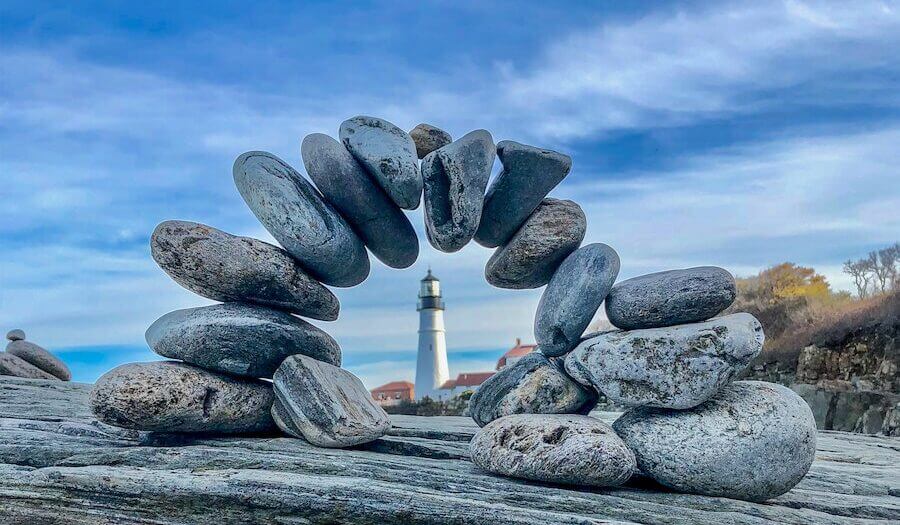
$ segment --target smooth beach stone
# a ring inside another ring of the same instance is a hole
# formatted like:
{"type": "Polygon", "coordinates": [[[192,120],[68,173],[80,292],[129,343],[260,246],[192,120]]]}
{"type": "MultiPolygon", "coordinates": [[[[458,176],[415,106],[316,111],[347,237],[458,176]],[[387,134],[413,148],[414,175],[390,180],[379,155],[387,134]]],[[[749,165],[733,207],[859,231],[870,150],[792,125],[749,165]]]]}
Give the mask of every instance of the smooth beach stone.
{"type": "Polygon", "coordinates": [[[285,433],[305,439],[314,445],[325,447],[346,447],[372,441],[384,435],[391,426],[390,419],[384,410],[376,404],[360,379],[348,371],[301,355],[286,358],[273,377],[276,399],[272,412],[278,425],[285,433]]]}
{"type": "Polygon", "coordinates": [[[538,352],[534,352],[523,357],[513,364],[502,369],[483,383],[470,399],[469,412],[480,427],[502,416],[527,413],[548,414],[588,413],[595,405],[597,398],[595,393],[572,380],[563,371],[562,364],[538,352]]]}
{"type": "Polygon", "coordinates": [[[616,284],[610,292],[605,305],[607,316],[613,325],[626,330],[661,327],[701,321],[714,317],[732,304],[736,296],[735,280],[729,272],[719,267],[707,266],[653,273],[629,279],[616,284]]]}
{"type": "Polygon", "coordinates": [[[271,378],[277,368],[286,357],[296,354],[301,354],[339,366],[341,362],[341,351],[337,342],[322,330],[299,318],[280,311],[243,303],[225,303],[209,306],[177,310],[163,315],[148,328],[145,335],[147,343],[157,354],[197,365],[207,369],[246,377],[271,378]]]}
{"type": "Polygon", "coordinates": [[[419,249],[418,239],[415,230],[406,216],[359,164],[340,142],[324,134],[311,134],[303,139],[301,152],[306,171],[324,197],[351,225],[364,243],[379,260],[392,268],[405,268],[413,264],[418,257],[419,249]]]}
{"type": "Polygon", "coordinates": [[[61,380],[59,378],[42,370],[26,361],[21,358],[7,352],[0,352],[0,375],[5,375],[31,379],[61,380]]]}
{"type": "Polygon", "coordinates": [[[69,381],[71,378],[71,371],[65,363],[45,349],[33,343],[22,340],[17,340],[9,343],[6,348],[6,352],[22,359],[34,366],[64,381],[69,381]]]}
{"type": "Polygon", "coordinates": [[[498,288],[521,289],[537,288],[548,283],[556,270],[565,258],[578,248],[585,235],[586,229],[586,219],[581,207],[571,201],[546,198],[542,202],[510,240],[504,245],[498,248],[486,264],[485,277],[488,283],[498,288]]]}
{"type": "Polygon", "coordinates": [[[452,138],[450,134],[443,130],[425,123],[421,123],[411,130],[409,134],[413,140],[416,148],[416,152],[419,159],[423,158],[430,153],[452,142],[452,138]]]}
{"type": "Polygon", "coordinates": [[[424,184],[424,204],[426,233],[430,243],[437,249],[448,253],[458,251],[472,239],[478,227],[482,211],[485,188],[489,179],[495,156],[495,147],[490,133],[484,130],[476,130],[449,144],[427,155],[422,161],[421,167],[424,184]]]}
{"type": "Polygon", "coordinates": [[[151,237],[151,254],[159,266],[176,282],[187,289],[204,297],[222,302],[239,301],[260,304],[317,319],[330,321],[338,318],[339,302],[332,292],[307,274],[299,264],[285,250],[256,239],[231,235],[218,229],[195,222],[170,220],[158,224],[151,237]]]}
{"type": "Polygon", "coordinates": [[[386,120],[365,116],[357,116],[343,122],[340,126],[339,134],[341,142],[377,182],[397,205],[405,209],[415,209],[419,206],[423,185],[417,162],[416,146],[409,134],[386,120]]]}
{"type": "Polygon", "coordinates": [[[368,255],[362,242],[343,218],[328,204],[324,201],[313,186],[291,167],[274,155],[264,152],[247,152],[238,157],[234,163],[233,174],[236,186],[248,206],[273,237],[318,281],[332,286],[347,287],[359,284],[367,277],[370,269],[368,255]]]}
{"type": "Polygon", "coordinates": [[[497,144],[497,154],[503,167],[486,194],[480,225],[475,235],[475,240],[484,247],[494,248],[507,242],[546,196],[569,172],[572,162],[569,156],[550,150],[530,146],[507,140],[497,144]]]}
{"type": "Polygon", "coordinates": [[[205,370],[189,364],[172,361],[124,364],[111,370],[97,380],[90,394],[91,411],[103,422],[118,427],[147,431],[170,432],[200,432],[243,433],[269,431],[275,428],[270,412],[274,396],[271,384],[258,380],[238,378],[205,370]]]}
{"type": "Polygon", "coordinates": [[[813,461],[816,449],[816,425],[810,408],[804,400],[788,388],[777,384],[754,381],[738,381],[726,386],[712,399],[691,410],[674,410],[654,408],[638,408],[628,411],[614,423],[613,428],[635,454],[639,471],[664,485],[683,492],[760,502],[776,497],[790,490],[805,476],[813,461]]]}
{"type": "Polygon", "coordinates": [[[27,339],[24,331],[20,329],[13,329],[6,334],[6,338],[11,341],[23,340],[27,339]]]}
{"type": "Polygon", "coordinates": [[[617,252],[605,244],[595,243],[581,247],[570,254],[556,270],[541,297],[535,317],[534,333],[541,352],[549,356],[561,356],[573,349],[580,341],[582,335],[613,285],[618,274],[620,262],[617,252]]]}
{"type": "Polygon", "coordinates": [[[738,313],[699,323],[660,328],[629,331],[613,330],[585,339],[565,358],[565,371],[576,381],[593,387],[613,402],[628,406],[643,406],[682,409],[691,408],[707,400],[745,368],[762,351],[764,336],[760,323],[749,313],[738,313]]]}
{"type": "Polygon", "coordinates": [[[476,433],[470,444],[471,459],[477,466],[494,473],[512,477],[554,483],[587,486],[610,487],[624,484],[635,471],[636,463],[634,455],[608,424],[591,417],[580,415],[519,414],[506,416],[493,421],[476,433]]]}

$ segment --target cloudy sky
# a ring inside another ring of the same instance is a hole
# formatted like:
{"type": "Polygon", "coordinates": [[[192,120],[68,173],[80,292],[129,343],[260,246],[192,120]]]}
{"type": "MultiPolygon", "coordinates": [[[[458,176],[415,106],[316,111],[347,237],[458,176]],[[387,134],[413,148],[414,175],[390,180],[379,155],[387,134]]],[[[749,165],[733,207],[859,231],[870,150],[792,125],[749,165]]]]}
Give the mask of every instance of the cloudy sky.
{"type": "MultiPolygon", "coordinates": [[[[456,137],[476,128],[490,129],[496,141],[509,139],[564,151],[573,157],[573,171],[553,195],[578,201],[589,216],[587,242],[605,242],[620,252],[623,278],[670,268],[715,263],[743,276],[784,260],[815,267],[838,289],[850,286],[840,272],[841,261],[898,240],[900,230],[900,3],[894,1],[705,3],[588,2],[557,8],[546,2],[360,2],[335,8],[332,2],[167,5],[162,7],[6,0],[0,12],[0,329],[24,328],[32,340],[61,355],[72,367],[76,380],[91,381],[117,363],[155,359],[142,340],[145,328],[172,309],[209,304],[170,281],[149,257],[148,237],[156,223],[170,218],[200,221],[233,233],[272,240],[243,203],[232,183],[231,164],[246,150],[269,150],[301,169],[299,143],[309,132],[336,134],[341,121],[358,113],[383,117],[408,130],[422,121],[442,127],[456,137]]],[[[451,373],[489,369],[516,337],[531,340],[532,318],[540,291],[498,291],[485,284],[482,269],[491,252],[475,245],[450,256],[433,251],[421,235],[422,255],[414,267],[397,272],[376,263],[365,285],[336,291],[342,303],[341,320],[321,325],[342,343],[346,364],[371,387],[391,379],[413,379],[416,340],[415,294],[429,263],[444,283],[451,373]]],[[[421,211],[410,215],[421,234],[421,211]]]]}

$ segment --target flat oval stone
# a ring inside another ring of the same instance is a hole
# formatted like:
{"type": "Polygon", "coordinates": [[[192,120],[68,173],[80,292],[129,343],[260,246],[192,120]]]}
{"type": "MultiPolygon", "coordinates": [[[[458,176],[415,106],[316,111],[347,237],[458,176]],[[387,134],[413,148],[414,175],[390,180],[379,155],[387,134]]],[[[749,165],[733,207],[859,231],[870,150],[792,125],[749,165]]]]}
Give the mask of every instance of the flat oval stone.
{"type": "Polygon", "coordinates": [[[21,358],[7,352],[0,352],[0,376],[4,375],[32,379],[59,380],[56,376],[52,375],[29,363],[21,358]]]}
{"type": "Polygon", "coordinates": [[[595,405],[597,398],[595,393],[572,380],[564,373],[561,364],[538,352],[534,352],[523,357],[513,364],[502,369],[483,383],[470,399],[469,411],[477,424],[483,426],[496,419],[507,415],[528,413],[545,414],[588,413],[595,405]]]}
{"type": "Polygon", "coordinates": [[[607,331],[585,340],[565,357],[565,369],[572,378],[583,384],[592,386],[614,402],[628,406],[646,406],[679,409],[691,408],[709,399],[740,372],[761,352],[764,340],[763,328],[751,314],[738,313],[699,323],[660,328],[629,331],[607,331]]]}
{"type": "Polygon", "coordinates": [[[418,239],[415,230],[406,216],[364,170],[340,142],[324,134],[311,134],[304,138],[301,149],[304,164],[307,172],[327,201],[333,205],[352,227],[372,253],[385,264],[394,268],[406,268],[414,263],[419,253],[418,239]]]}
{"type": "Polygon", "coordinates": [[[304,354],[316,359],[337,365],[341,364],[341,351],[337,342],[322,330],[299,318],[280,311],[243,303],[225,303],[210,306],[178,310],[166,314],[153,323],[146,331],[147,344],[159,355],[184,361],[207,369],[246,377],[271,378],[277,368],[286,357],[296,354],[304,354]]]}
{"type": "Polygon", "coordinates": [[[551,150],[530,146],[507,140],[497,144],[497,154],[502,164],[503,168],[492,184],[486,195],[480,224],[474,238],[477,242],[486,247],[493,248],[506,243],[516,232],[547,195],[568,173],[571,167],[571,157],[551,150]]]}
{"type": "Polygon", "coordinates": [[[450,134],[443,130],[425,123],[421,123],[408,133],[413,140],[415,145],[418,158],[422,159],[430,153],[452,142],[452,138],[450,134]]]}
{"type": "Polygon", "coordinates": [[[405,209],[416,209],[419,205],[423,187],[422,179],[417,166],[416,146],[409,134],[390,122],[379,118],[364,116],[357,116],[343,122],[340,127],[339,134],[341,141],[347,149],[372,176],[398,206],[405,209]]]}
{"type": "Polygon", "coordinates": [[[580,341],[582,335],[609,292],[618,274],[620,263],[617,253],[606,244],[595,243],[581,247],[570,254],[556,270],[541,297],[535,317],[534,333],[541,352],[549,356],[561,356],[572,350],[580,341]]]}
{"type": "Polygon", "coordinates": [[[339,302],[332,292],[308,275],[288,253],[280,248],[256,239],[232,235],[212,227],[190,221],[166,221],[158,224],[151,237],[151,253],[158,265],[176,282],[191,291],[209,299],[226,302],[237,301],[255,303],[322,320],[336,320],[339,312],[339,302]]]}
{"type": "Polygon", "coordinates": [[[571,201],[546,198],[540,204],[508,243],[498,248],[486,264],[485,273],[486,280],[492,285],[499,288],[522,289],[537,288],[548,283],[557,268],[567,256],[577,249],[586,234],[586,219],[581,207],[571,201]]]}
{"type": "Polygon", "coordinates": [[[778,496],[790,490],[805,476],[813,461],[816,448],[816,427],[812,412],[804,400],[789,389],[777,384],[754,381],[738,381],[726,386],[712,399],[691,410],[674,410],[654,408],[639,408],[628,411],[613,424],[614,429],[636,456],[638,468],[646,475],[664,485],[683,492],[761,502],[778,496]]]}
{"type": "Polygon", "coordinates": [[[6,338],[11,341],[23,340],[27,339],[24,331],[20,329],[13,329],[7,333],[6,338]]]}
{"type": "Polygon", "coordinates": [[[235,184],[248,206],[273,237],[316,279],[328,285],[344,287],[354,286],[365,280],[369,272],[369,260],[363,243],[339,214],[323,200],[314,187],[292,168],[274,155],[264,152],[247,152],[238,157],[234,164],[233,172],[235,184]]]}
{"type": "Polygon", "coordinates": [[[449,144],[427,155],[422,161],[421,167],[424,184],[424,204],[426,233],[430,243],[437,249],[448,253],[458,251],[472,239],[478,227],[482,211],[485,188],[489,179],[495,156],[495,148],[490,133],[484,130],[476,130],[449,144]]]}
{"type": "Polygon", "coordinates": [[[371,395],[360,380],[349,371],[300,355],[286,358],[273,377],[276,397],[272,412],[276,422],[283,431],[293,436],[305,439],[314,445],[324,447],[346,447],[372,441],[384,435],[391,426],[390,419],[383,409],[374,402],[371,395]]]}
{"type": "Polygon", "coordinates": [[[11,341],[7,346],[6,352],[16,356],[26,361],[32,365],[64,381],[69,381],[71,378],[71,372],[67,365],[61,360],[43,348],[33,343],[22,340],[11,341]]]}
{"type": "Polygon", "coordinates": [[[101,376],[95,384],[90,395],[91,410],[102,422],[124,428],[147,431],[171,432],[247,433],[269,431],[275,428],[270,412],[274,396],[271,384],[258,380],[238,378],[209,371],[189,364],[172,361],[133,363],[119,366],[101,376]]]}
{"type": "Polygon", "coordinates": [[[615,285],[607,298],[605,307],[608,318],[613,325],[626,330],[661,327],[701,321],[714,317],[732,304],[736,296],[735,278],[727,271],[719,267],[706,266],[648,274],[623,281],[615,285]]]}
{"type": "Polygon", "coordinates": [[[521,414],[503,417],[492,422],[477,432],[470,444],[471,459],[478,466],[491,472],[507,476],[545,482],[585,486],[613,487],[623,484],[630,478],[636,467],[635,456],[609,425],[597,419],[580,415],[555,415],[521,414]]]}

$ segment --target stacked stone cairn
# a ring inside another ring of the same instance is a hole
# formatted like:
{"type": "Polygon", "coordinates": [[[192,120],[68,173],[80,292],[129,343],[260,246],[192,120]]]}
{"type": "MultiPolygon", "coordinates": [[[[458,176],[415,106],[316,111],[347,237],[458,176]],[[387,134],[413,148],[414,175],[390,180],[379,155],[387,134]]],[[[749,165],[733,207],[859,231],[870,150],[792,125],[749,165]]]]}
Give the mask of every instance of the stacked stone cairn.
{"type": "Polygon", "coordinates": [[[40,346],[26,340],[25,332],[20,329],[15,329],[8,332],[6,337],[9,341],[5,352],[0,352],[0,375],[12,376],[31,379],[41,379],[59,381],[71,381],[71,372],[64,362],[40,346]]]}
{"type": "Polygon", "coordinates": [[[222,304],[167,313],[146,331],[152,350],[175,361],[123,365],[102,377],[93,390],[92,408],[103,421],[133,429],[176,432],[258,432],[277,428],[322,447],[346,447],[374,440],[386,433],[391,423],[355,376],[340,368],[342,351],[332,337],[297,316],[327,321],[338,318],[339,302],[327,287],[354,287],[369,276],[369,252],[390,268],[407,268],[418,258],[417,233],[403,212],[423,205],[427,239],[438,251],[456,252],[473,240],[495,251],[485,267],[486,281],[499,288],[544,289],[535,318],[535,336],[539,349],[487,380],[471,399],[470,413],[481,428],[470,445],[473,462],[490,472],[546,482],[596,486],[619,486],[637,472],[675,490],[760,501],[788,491],[807,473],[815,450],[815,425],[806,403],[789,390],[773,384],[732,380],[763,348],[761,324],[747,313],[716,317],[735,300],[735,279],[722,268],[700,267],[645,275],[615,284],[620,265],[618,254],[604,243],[583,244],[587,218],[577,203],[547,197],[571,170],[571,159],[564,154],[511,141],[496,143],[488,131],[474,130],[455,141],[444,131],[423,123],[408,133],[380,118],[358,116],[341,123],[338,140],[319,133],[304,138],[300,153],[310,181],[272,153],[247,152],[234,161],[234,181],[245,202],[281,247],[191,222],[169,220],[156,227],[151,240],[153,258],[178,284],[222,304]],[[612,427],[587,415],[601,395],[629,409],[612,427]],[[582,336],[603,303],[610,322],[619,329],[582,336]],[[487,188],[496,156],[503,168],[487,188]]]}

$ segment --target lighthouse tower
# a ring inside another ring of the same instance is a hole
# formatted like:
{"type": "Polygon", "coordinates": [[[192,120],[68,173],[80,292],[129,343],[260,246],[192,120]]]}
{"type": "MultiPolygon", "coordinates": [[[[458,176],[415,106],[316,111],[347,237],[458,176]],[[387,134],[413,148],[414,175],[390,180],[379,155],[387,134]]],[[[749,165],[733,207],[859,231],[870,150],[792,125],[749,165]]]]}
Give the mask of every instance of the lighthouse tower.
{"type": "Polygon", "coordinates": [[[444,305],[441,299],[440,282],[431,272],[430,267],[427,274],[422,280],[419,293],[418,310],[420,317],[417,363],[415,382],[415,399],[419,400],[427,396],[433,399],[439,399],[441,395],[440,388],[449,378],[448,364],[446,350],[445,330],[443,316],[444,305]]]}

